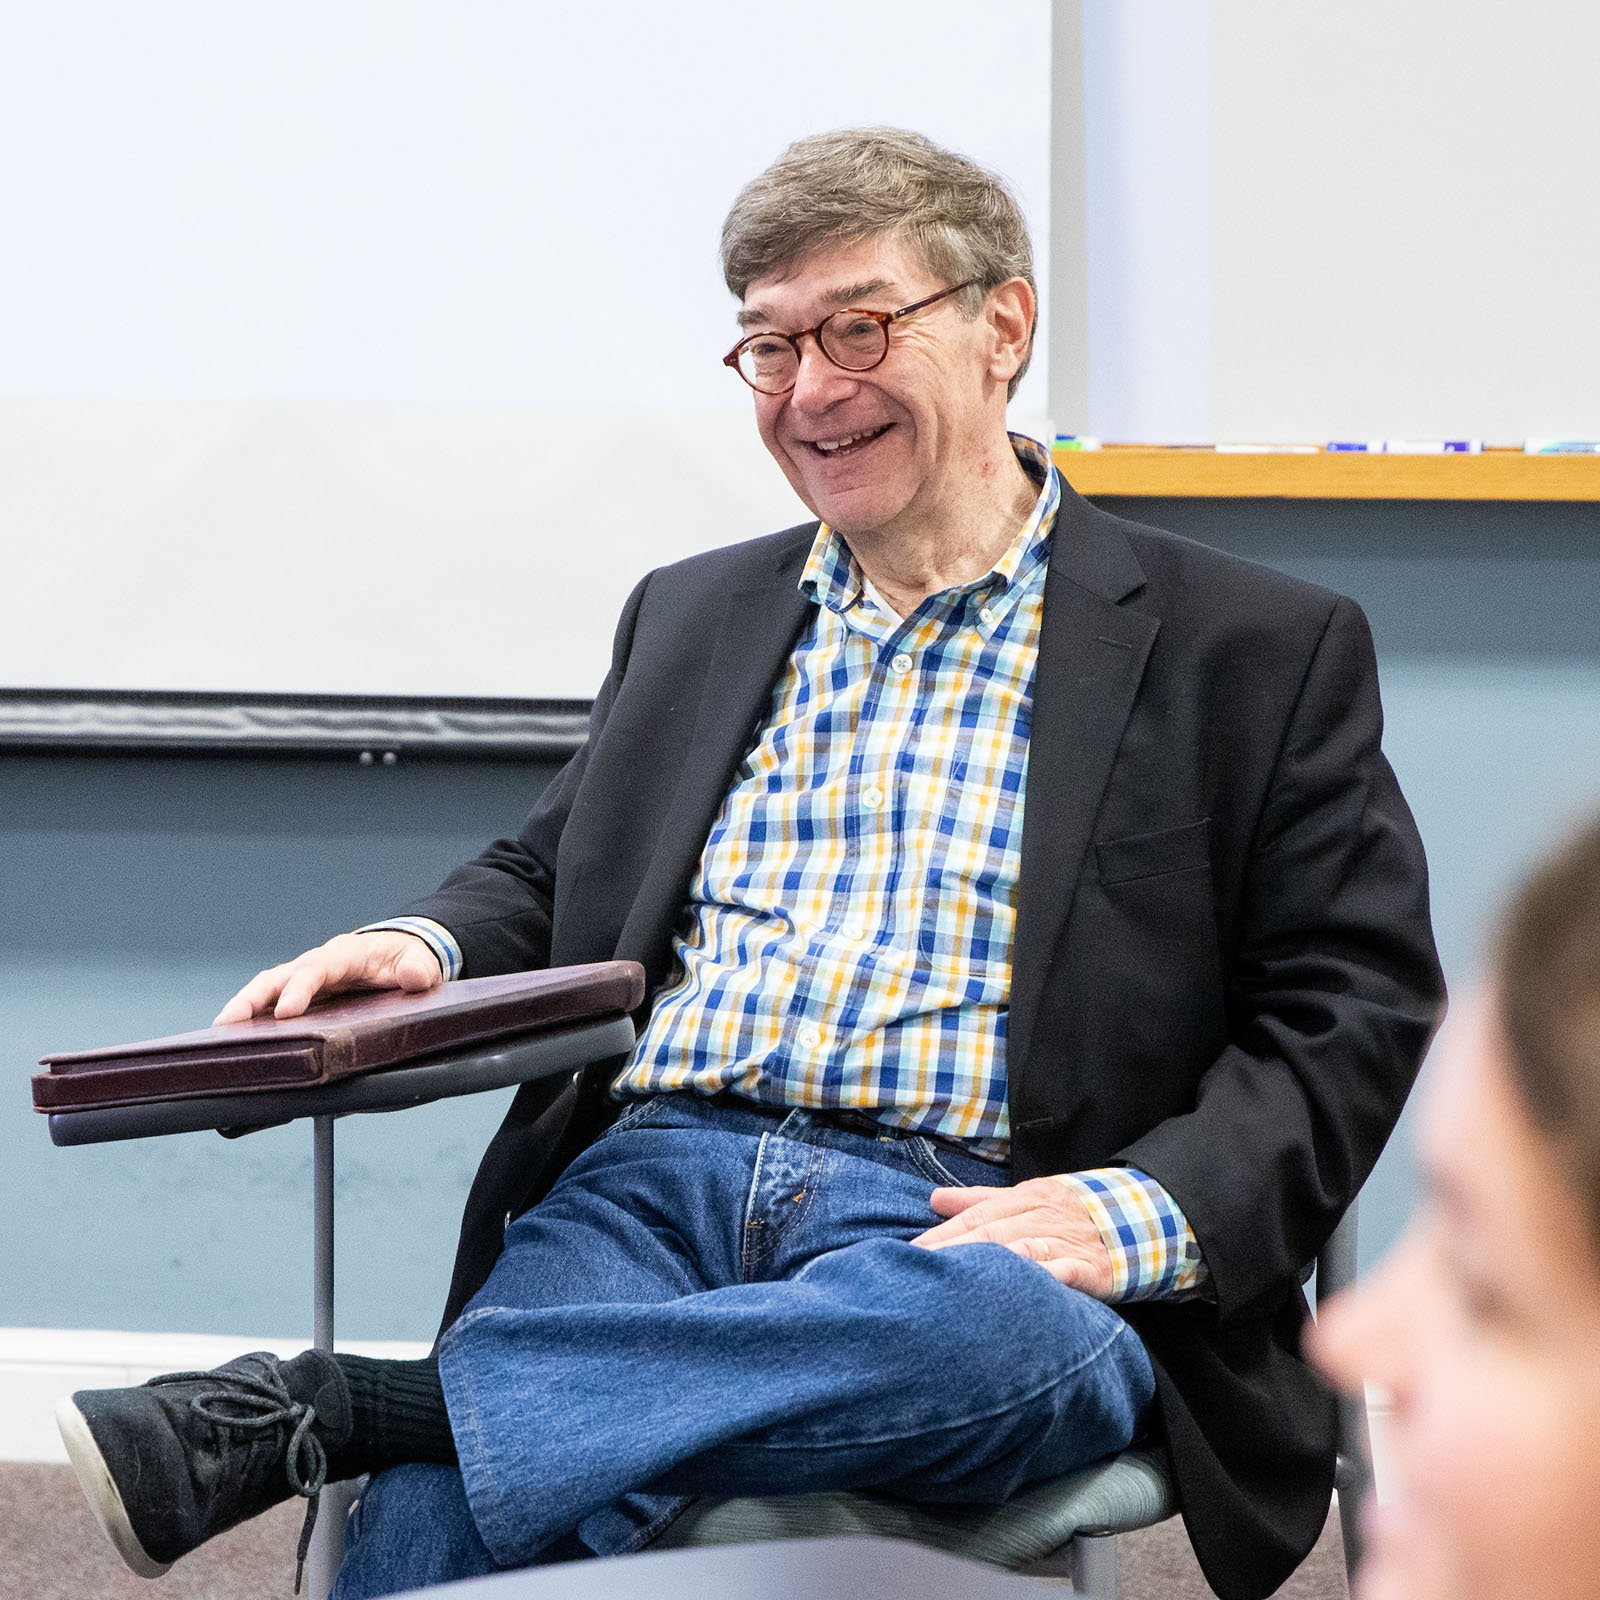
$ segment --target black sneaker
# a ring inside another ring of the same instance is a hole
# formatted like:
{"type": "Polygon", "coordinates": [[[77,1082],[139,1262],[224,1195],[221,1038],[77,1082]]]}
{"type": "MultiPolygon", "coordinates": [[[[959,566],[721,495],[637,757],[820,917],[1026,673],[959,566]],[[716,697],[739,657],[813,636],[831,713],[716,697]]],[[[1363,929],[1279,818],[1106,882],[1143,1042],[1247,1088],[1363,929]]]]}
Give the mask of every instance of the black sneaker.
{"type": "Polygon", "coordinates": [[[79,1482],[98,1521],[127,1565],[138,1575],[153,1579],[203,1542],[297,1493],[309,1501],[298,1553],[302,1566],[327,1472],[328,1450],[345,1444],[352,1430],[348,1391],[341,1371],[325,1353],[309,1350],[286,1364],[263,1352],[248,1354],[209,1372],[184,1372],[158,1377],[139,1387],[79,1392],[57,1404],[57,1422],[79,1482]]]}

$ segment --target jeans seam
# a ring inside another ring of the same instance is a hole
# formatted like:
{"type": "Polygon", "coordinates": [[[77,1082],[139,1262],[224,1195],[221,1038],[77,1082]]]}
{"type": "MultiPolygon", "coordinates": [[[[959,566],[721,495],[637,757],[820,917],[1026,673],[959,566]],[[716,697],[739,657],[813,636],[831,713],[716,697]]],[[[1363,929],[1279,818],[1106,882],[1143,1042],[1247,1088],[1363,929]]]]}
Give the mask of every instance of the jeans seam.
{"type": "Polygon", "coordinates": [[[597,1144],[615,1133],[624,1132],[638,1124],[648,1113],[659,1095],[653,1095],[637,1101],[623,1109],[618,1116],[601,1134],[597,1144]]]}
{"type": "Polygon", "coordinates": [[[442,1358],[447,1348],[457,1342],[460,1332],[485,1318],[502,1314],[507,1308],[497,1305],[479,1307],[465,1312],[445,1331],[440,1340],[439,1353],[442,1358]]]}
{"type": "Polygon", "coordinates": [[[626,1555],[636,1553],[652,1543],[683,1514],[694,1501],[694,1496],[675,1497],[670,1509],[660,1514],[625,1540],[618,1549],[610,1553],[616,1555],[626,1555]]]}
{"type": "MultiPolygon", "coordinates": [[[[460,1419],[452,1412],[450,1418],[452,1431],[470,1433],[475,1456],[480,1466],[487,1467],[493,1458],[485,1431],[482,1414],[478,1404],[476,1384],[466,1380],[464,1374],[458,1399],[464,1402],[467,1415],[460,1419]]],[[[485,1307],[462,1316],[440,1339],[440,1357],[444,1356],[448,1347],[456,1343],[461,1330],[481,1318],[495,1314],[503,1308],[485,1307]]],[[[492,1503],[484,1509],[486,1518],[497,1521],[501,1494],[497,1473],[485,1473],[496,1480],[491,1486],[492,1503]]],[[[471,1514],[486,1548],[490,1548],[488,1535],[480,1522],[477,1508],[470,1505],[471,1514]]],[[[458,1456],[464,1466],[465,1453],[460,1450],[458,1442],[458,1456]]]]}
{"type": "MultiPolygon", "coordinates": [[[[1069,1379],[1100,1359],[1121,1336],[1133,1336],[1128,1324],[1119,1322],[1103,1342],[1073,1365],[1066,1367],[1044,1382],[1014,1397],[1005,1404],[960,1418],[941,1420],[937,1427],[867,1437],[856,1435],[847,1442],[851,1445],[876,1445],[953,1431],[996,1418],[1025,1405],[1051,1390],[1060,1387],[1069,1379]]],[[[838,1441],[828,1443],[794,1442],[770,1443],[747,1439],[732,1441],[733,1447],[768,1450],[820,1450],[841,1448],[838,1441]]]]}
{"type": "Polygon", "coordinates": [[[764,1132],[760,1136],[752,1169],[740,1234],[740,1266],[742,1282],[752,1282],[751,1271],[763,1252],[761,1248],[753,1248],[752,1229],[762,1225],[754,1215],[762,1172],[766,1162],[771,1132],[764,1132]]]}
{"type": "Polygon", "coordinates": [[[973,1186],[951,1172],[939,1159],[936,1152],[929,1142],[920,1136],[907,1141],[912,1162],[918,1168],[920,1175],[943,1185],[966,1188],[973,1186]]]}
{"type": "Polygon", "coordinates": [[[801,1212],[790,1220],[780,1232],[789,1233],[804,1223],[821,1189],[829,1152],[825,1145],[813,1145],[803,1189],[805,1200],[801,1212]]]}
{"type": "MultiPolygon", "coordinates": [[[[827,1147],[819,1144],[809,1145],[808,1168],[801,1182],[802,1209],[775,1226],[750,1216],[760,1185],[761,1172],[766,1152],[765,1136],[763,1140],[753,1172],[746,1208],[745,1236],[741,1241],[741,1274],[744,1282],[751,1282],[750,1272],[774,1253],[784,1238],[803,1224],[820,1190],[828,1153],[827,1147]],[[746,1244],[751,1226],[762,1229],[760,1238],[753,1248],[748,1248],[746,1244]]],[[[781,1130],[774,1137],[782,1138],[781,1130]]]]}

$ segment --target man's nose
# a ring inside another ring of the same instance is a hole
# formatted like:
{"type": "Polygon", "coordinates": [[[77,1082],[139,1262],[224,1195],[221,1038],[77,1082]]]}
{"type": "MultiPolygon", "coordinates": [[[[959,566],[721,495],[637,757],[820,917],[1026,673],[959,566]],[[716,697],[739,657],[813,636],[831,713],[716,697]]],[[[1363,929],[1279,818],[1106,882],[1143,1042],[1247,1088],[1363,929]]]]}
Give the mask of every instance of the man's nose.
{"type": "Polygon", "coordinates": [[[790,397],[792,404],[801,411],[816,412],[825,410],[853,390],[856,375],[837,366],[822,351],[815,337],[807,334],[800,342],[800,355],[795,384],[790,397]]]}

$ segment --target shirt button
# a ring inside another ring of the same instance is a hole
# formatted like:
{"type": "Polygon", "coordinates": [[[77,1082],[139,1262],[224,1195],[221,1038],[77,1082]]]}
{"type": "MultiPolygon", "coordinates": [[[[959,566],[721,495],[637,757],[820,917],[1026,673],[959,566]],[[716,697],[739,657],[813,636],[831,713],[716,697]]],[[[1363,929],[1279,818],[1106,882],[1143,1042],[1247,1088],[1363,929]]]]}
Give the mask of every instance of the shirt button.
{"type": "Polygon", "coordinates": [[[852,943],[860,943],[865,940],[866,934],[864,926],[858,923],[847,923],[840,930],[844,939],[852,943]]]}
{"type": "Polygon", "coordinates": [[[980,609],[979,614],[980,621],[986,625],[992,623],[994,619],[994,615],[991,607],[985,606],[980,609]]]}
{"type": "Polygon", "coordinates": [[[808,1025],[800,1030],[797,1037],[799,1044],[807,1050],[816,1050],[822,1045],[822,1035],[820,1030],[814,1026],[808,1025]]]}
{"type": "Polygon", "coordinates": [[[867,811],[876,811],[882,808],[885,802],[885,796],[880,788],[873,786],[864,790],[862,794],[862,804],[867,811]]]}
{"type": "Polygon", "coordinates": [[[893,656],[890,664],[894,672],[902,675],[910,671],[913,665],[913,659],[911,655],[905,652],[900,652],[893,656]]]}

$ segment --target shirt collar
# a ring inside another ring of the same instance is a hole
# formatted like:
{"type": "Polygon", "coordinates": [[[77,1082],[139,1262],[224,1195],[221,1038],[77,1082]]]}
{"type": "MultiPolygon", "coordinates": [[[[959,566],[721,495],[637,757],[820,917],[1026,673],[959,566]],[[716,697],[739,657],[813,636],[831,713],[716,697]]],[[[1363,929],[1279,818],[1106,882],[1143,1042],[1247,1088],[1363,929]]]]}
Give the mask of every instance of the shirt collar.
{"type": "MultiPolygon", "coordinates": [[[[1046,562],[1061,494],[1060,480],[1045,446],[1025,435],[1007,434],[1021,468],[1041,488],[1029,516],[989,573],[950,592],[959,594],[985,589],[991,597],[1003,595],[1018,579],[1025,579],[1046,562]]],[[[820,523],[799,582],[799,589],[809,598],[842,615],[860,603],[864,595],[863,576],[844,538],[825,523],[820,523]]]]}

